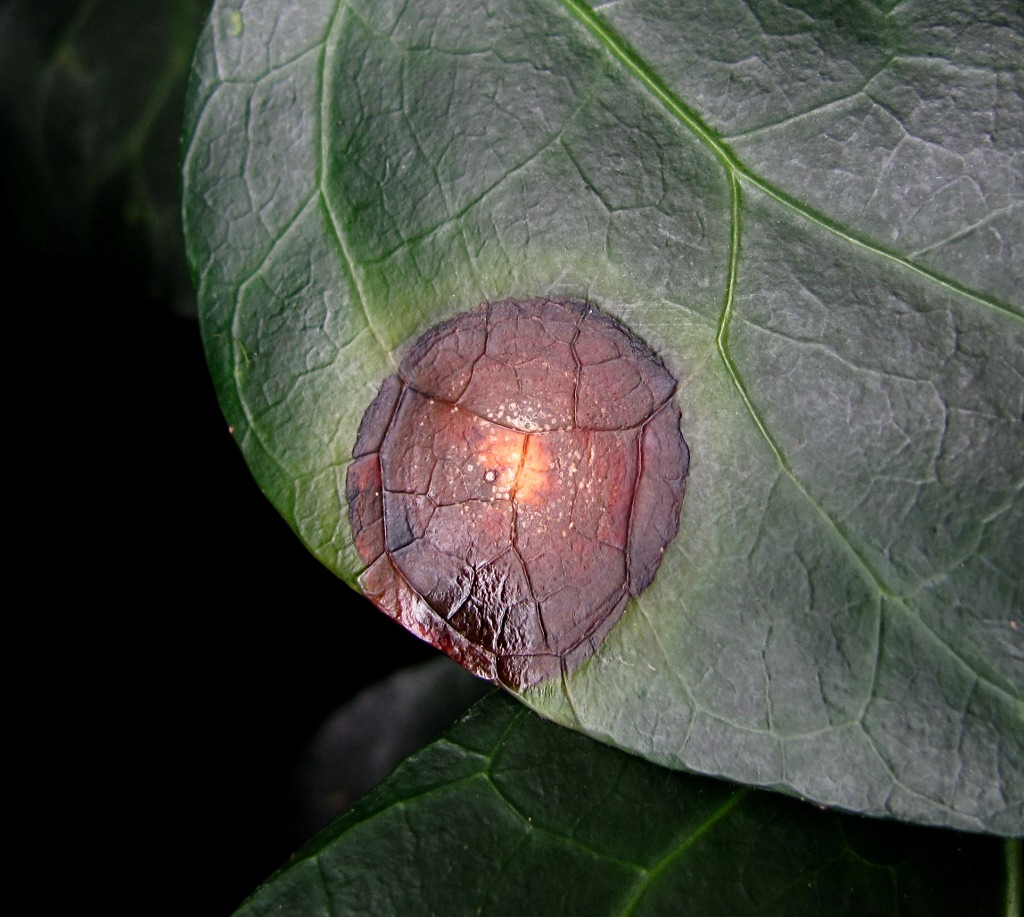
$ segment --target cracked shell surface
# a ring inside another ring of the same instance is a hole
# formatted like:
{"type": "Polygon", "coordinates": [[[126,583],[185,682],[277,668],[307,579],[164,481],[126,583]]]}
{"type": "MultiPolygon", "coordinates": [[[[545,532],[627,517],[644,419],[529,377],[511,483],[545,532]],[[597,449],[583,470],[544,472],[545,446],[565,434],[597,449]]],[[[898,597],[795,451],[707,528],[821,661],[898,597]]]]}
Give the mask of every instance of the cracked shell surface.
{"type": "Polygon", "coordinates": [[[649,348],[617,322],[587,303],[560,299],[491,302],[435,326],[419,338],[364,414],[347,479],[350,518],[358,551],[367,566],[359,581],[362,589],[383,611],[482,677],[519,689],[575,669],[599,647],[629,602],[652,582],[665,548],[677,532],[689,458],[673,396],[677,382],[649,348]]]}

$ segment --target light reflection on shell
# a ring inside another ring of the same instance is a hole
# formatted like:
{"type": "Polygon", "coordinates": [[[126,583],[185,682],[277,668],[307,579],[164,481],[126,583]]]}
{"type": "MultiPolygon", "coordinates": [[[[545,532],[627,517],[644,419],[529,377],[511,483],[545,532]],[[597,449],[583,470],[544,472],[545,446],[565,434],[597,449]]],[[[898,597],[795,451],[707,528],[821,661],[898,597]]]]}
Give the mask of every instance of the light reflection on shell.
{"type": "Polygon", "coordinates": [[[483,677],[517,690],[574,669],[598,648],[633,596],[649,585],[677,528],[689,457],[672,399],[677,383],[659,359],[623,326],[586,303],[558,298],[489,303],[429,329],[412,347],[396,374],[388,378],[364,415],[346,482],[355,545],[367,566],[359,581],[363,591],[385,612],[483,677]]]}

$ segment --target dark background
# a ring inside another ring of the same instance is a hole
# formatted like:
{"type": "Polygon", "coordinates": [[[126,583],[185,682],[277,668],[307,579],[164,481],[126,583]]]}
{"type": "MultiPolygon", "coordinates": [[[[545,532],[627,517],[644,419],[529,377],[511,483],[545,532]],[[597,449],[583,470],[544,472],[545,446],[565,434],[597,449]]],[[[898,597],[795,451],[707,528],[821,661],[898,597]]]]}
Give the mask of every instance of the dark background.
{"type": "Polygon", "coordinates": [[[148,724],[153,785],[146,796],[178,822],[185,841],[178,880],[202,885],[202,912],[228,914],[305,839],[297,834],[294,769],[311,737],[332,710],[366,685],[433,652],[370,606],[312,557],[255,486],[221,416],[207,374],[195,324],[151,305],[141,326],[143,345],[129,373],[148,379],[142,427],[128,415],[122,421],[139,434],[131,458],[149,471],[136,488],[137,507],[127,509],[141,544],[127,553],[134,568],[160,585],[135,599],[125,595],[124,614],[138,619],[133,657],[139,668],[138,682],[153,701],[140,697],[148,724]]]}
{"type": "MultiPolygon", "coordinates": [[[[27,726],[15,756],[40,787],[48,872],[63,872],[72,860],[89,878],[60,885],[105,901],[130,888],[131,911],[227,915],[305,839],[296,823],[295,765],[323,719],[363,687],[412,662],[436,655],[352,592],[311,556],[258,490],[226,428],[206,369],[178,221],[178,160],[181,116],[191,49],[206,14],[207,0],[101,0],[97,4],[0,1],[0,190],[9,239],[5,246],[14,362],[21,361],[11,446],[31,482],[18,487],[25,509],[15,514],[27,565],[43,570],[13,615],[31,620],[30,645],[38,648],[39,688],[17,695],[18,720],[27,726]]],[[[20,851],[33,846],[29,828],[12,839],[20,851]]]]}

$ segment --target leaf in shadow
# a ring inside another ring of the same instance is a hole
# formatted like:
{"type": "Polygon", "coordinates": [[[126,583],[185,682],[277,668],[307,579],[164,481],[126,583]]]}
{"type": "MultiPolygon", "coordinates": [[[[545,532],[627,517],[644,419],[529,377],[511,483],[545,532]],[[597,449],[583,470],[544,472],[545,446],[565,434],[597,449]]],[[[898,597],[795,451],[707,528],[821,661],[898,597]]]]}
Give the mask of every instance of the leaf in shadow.
{"type": "Polygon", "coordinates": [[[924,914],[968,915],[1001,914],[1009,879],[1002,846],[1019,856],[1019,843],[899,824],[821,810],[781,796],[662,769],[544,721],[497,692],[480,702],[442,738],[411,758],[372,793],[310,843],[239,910],[238,915],[287,913],[295,915],[369,913],[520,914],[524,907],[537,914],[924,914]]]}

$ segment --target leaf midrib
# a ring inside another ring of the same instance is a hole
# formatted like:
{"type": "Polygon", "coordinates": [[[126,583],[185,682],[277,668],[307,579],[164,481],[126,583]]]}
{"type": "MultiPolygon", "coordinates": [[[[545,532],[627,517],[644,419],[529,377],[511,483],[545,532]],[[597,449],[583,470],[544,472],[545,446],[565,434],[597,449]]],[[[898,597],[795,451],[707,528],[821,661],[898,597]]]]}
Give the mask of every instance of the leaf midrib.
{"type": "Polygon", "coordinates": [[[621,62],[658,101],[685,127],[697,136],[721,163],[730,185],[730,244],[725,294],[716,337],[716,345],[724,365],[750,417],[774,455],[780,467],[806,501],[822,519],[876,592],[916,620],[971,675],[1011,701],[1017,700],[1006,688],[979,670],[913,609],[873,566],[843,527],[806,489],[757,410],[729,350],[729,333],[734,310],[734,294],[738,272],[742,233],[741,178],[800,216],[850,243],[899,265],[1002,315],[1024,323],[1024,318],[990,298],[860,237],[781,191],[746,166],[667,86],[651,67],[588,6],[580,0],[557,0],[592,33],[613,57],[621,62]]]}
{"type": "Polygon", "coordinates": [[[609,53],[626,67],[651,94],[681,123],[698,137],[721,163],[731,181],[742,178],[782,205],[847,242],[880,257],[895,263],[981,305],[1024,324],[1024,316],[1008,308],[990,296],[968,287],[850,230],[776,187],[745,164],[667,85],[645,60],[586,4],[578,0],[557,0],[596,37],[609,53]]]}

